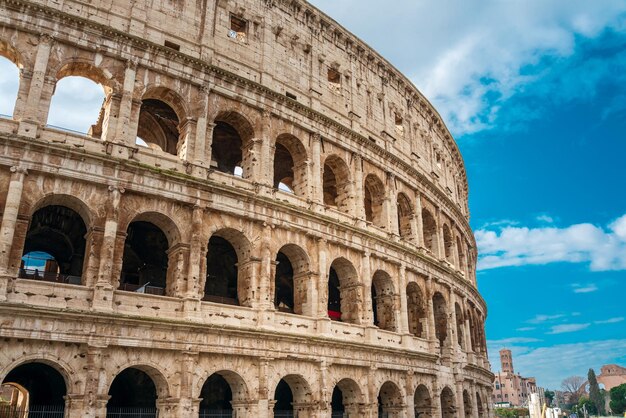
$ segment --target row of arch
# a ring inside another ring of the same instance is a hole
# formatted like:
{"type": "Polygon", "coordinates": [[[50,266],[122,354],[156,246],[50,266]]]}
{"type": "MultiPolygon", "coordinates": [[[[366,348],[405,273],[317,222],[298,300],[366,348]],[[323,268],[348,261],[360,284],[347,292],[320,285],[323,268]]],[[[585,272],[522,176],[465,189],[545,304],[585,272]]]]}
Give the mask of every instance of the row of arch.
{"type": "MultiPolygon", "coordinates": [[[[423,247],[436,256],[446,260],[468,275],[472,275],[471,250],[466,238],[450,221],[444,220],[430,208],[422,207],[421,198],[411,198],[415,193],[409,188],[396,190],[396,181],[380,177],[376,172],[362,172],[363,180],[359,180],[353,167],[339,154],[316,155],[315,146],[302,141],[297,132],[281,133],[270,139],[267,121],[254,121],[254,115],[246,115],[243,111],[210,109],[208,101],[205,110],[211,115],[205,132],[198,134],[198,106],[192,106],[179,94],[170,88],[155,83],[148,85],[138,99],[138,109],[130,110],[128,128],[136,138],[133,142],[193,161],[198,160],[217,171],[238,176],[316,201],[362,219],[423,247]],[[267,155],[258,147],[259,139],[269,141],[267,155]],[[191,144],[192,139],[206,135],[203,144],[191,144]],[[320,161],[319,168],[314,164],[315,159],[320,161]]],[[[89,131],[91,136],[109,141],[118,140],[111,118],[123,111],[119,101],[123,95],[135,97],[136,92],[123,92],[123,80],[117,80],[87,59],[68,61],[46,69],[52,79],[57,81],[67,77],[82,77],[103,86],[104,92],[103,108],[98,113],[98,119],[89,131]]],[[[0,54],[21,66],[22,56],[5,42],[0,54]]],[[[20,87],[21,94],[27,94],[26,89],[20,87]]],[[[38,112],[48,115],[49,109],[38,112]]],[[[53,93],[55,84],[50,87],[53,93]]]]}
{"type": "MultiPolygon", "coordinates": [[[[484,352],[483,318],[479,310],[469,301],[465,309],[457,302],[452,306],[443,294],[437,290],[430,296],[418,283],[411,281],[405,287],[406,312],[402,311],[401,292],[392,276],[383,269],[375,270],[369,283],[368,278],[360,278],[357,270],[350,260],[342,256],[332,259],[327,271],[319,273],[327,275],[326,289],[319,289],[318,300],[311,300],[311,288],[315,287],[312,263],[305,249],[296,243],[283,244],[272,257],[269,297],[277,311],[316,317],[323,313],[314,306],[325,303],[329,319],[355,324],[372,324],[387,331],[400,332],[401,315],[406,315],[407,331],[418,338],[437,338],[442,346],[453,344],[448,340],[449,326],[455,326],[459,346],[467,351],[484,352]],[[457,325],[448,323],[454,309],[457,325]],[[427,329],[432,320],[435,335],[427,329]]],[[[21,278],[63,282],[73,284],[88,284],[82,277],[86,268],[86,253],[89,226],[84,216],[88,211],[76,197],[54,195],[35,205],[25,237],[19,274],[21,278]]],[[[121,265],[119,277],[114,279],[117,289],[174,297],[178,296],[176,283],[184,273],[180,269],[180,233],[169,218],[159,213],[139,213],[127,225],[120,260],[112,260],[111,265],[121,265]]],[[[206,301],[253,307],[255,302],[250,294],[252,244],[241,231],[227,227],[213,231],[207,244],[200,246],[201,264],[197,296],[206,301]]]]}
{"type": "MultiPolygon", "coordinates": [[[[1,382],[4,393],[15,392],[20,396],[11,396],[16,407],[18,398],[23,408],[26,404],[31,411],[64,411],[69,395],[66,371],[56,363],[46,360],[32,360],[20,364],[10,370],[1,382]]],[[[106,407],[107,415],[140,413],[143,418],[156,417],[159,409],[159,401],[171,397],[167,380],[161,372],[152,366],[137,364],[117,372],[108,386],[106,407]]],[[[356,381],[350,378],[342,378],[333,385],[327,408],[332,416],[351,417],[361,416],[368,409],[379,417],[395,417],[397,412],[404,410],[408,404],[400,387],[393,381],[385,381],[368,405],[366,393],[356,381]]],[[[240,405],[248,406],[255,397],[242,375],[230,370],[221,370],[212,374],[204,381],[194,402],[197,406],[196,416],[231,416],[244,417],[249,412],[240,405]]],[[[455,391],[446,385],[435,394],[427,385],[420,383],[412,394],[415,417],[424,418],[435,417],[435,412],[440,411],[441,418],[459,418],[461,413],[467,418],[473,417],[474,407],[479,418],[488,417],[488,407],[478,390],[473,393],[465,387],[462,392],[463,401],[456,400],[455,391]]],[[[300,412],[311,412],[321,404],[315,402],[313,391],[304,377],[298,374],[289,374],[282,377],[270,392],[271,396],[269,404],[270,416],[281,417],[300,412]]]]}

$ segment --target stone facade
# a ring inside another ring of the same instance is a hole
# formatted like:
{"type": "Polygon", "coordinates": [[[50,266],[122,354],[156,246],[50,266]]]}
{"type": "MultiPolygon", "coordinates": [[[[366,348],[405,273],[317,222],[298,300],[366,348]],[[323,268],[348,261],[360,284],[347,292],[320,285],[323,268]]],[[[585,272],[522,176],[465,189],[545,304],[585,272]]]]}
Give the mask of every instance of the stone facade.
{"type": "Polygon", "coordinates": [[[597,376],[597,379],[600,384],[604,385],[604,389],[608,391],[613,388],[622,384],[626,383],[626,368],[615,364],[611,364],[609,365],[603,365],[601,368],[601,374],[597,376]]]}
{"type": "Polygon", "coordinates": [[[303,0],[135,0],[23,0],[0,0],[0,53],[20,69],[19,90],[12,119],[0,119],[0,380],[26,386],[49,382],[44,403],[64,402],[65,417],[105,417],[110,406],[157,407],[159,417],[198,417],[202,408],[232,409],[235,417],[270,417],[277,410],[291,409],[300,417],[490,417],[491,381],[484,336],[485,304],[475,286],[476,245],[468,223],[466,172],[458,148],[435,110],[404,76],[357,38],[303,0]],[[82,76],[102,85],[106,96],[99,118],[86,136],[46,125],[55,83],[67,76],[82,76]],[[24,263],[23,255],[49,254],[45,267],[24,263]],[[124,390],[134,395],[124,402],[124,390]]]}
{"type": "Polygon", "coordinates": [[[505,349],[500,350],[501,372],[496,372],[495,376],[492,401],[496,404],[505,404],[509,403],[512,406],[524,407],[529,405],[531,394],[537,394],[540,403],[542,406],[545,402],[543,389],[537,386],[535,377],[522,377],[519,373],[515,374],[511,350],[505,349]]]}

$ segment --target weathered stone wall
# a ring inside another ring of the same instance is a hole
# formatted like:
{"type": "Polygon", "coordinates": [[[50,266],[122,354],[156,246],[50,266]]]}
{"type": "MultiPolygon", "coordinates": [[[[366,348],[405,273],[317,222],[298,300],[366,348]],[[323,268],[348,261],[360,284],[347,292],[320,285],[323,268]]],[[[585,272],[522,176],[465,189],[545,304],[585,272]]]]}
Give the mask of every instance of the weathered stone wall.
{"type": "Polygon", "coordinates": [[[157,388],[160,417],[196,417],[201,389],[208,377],[217,372],[230,383],[237,417],[270,417],[275,388],[282,378],[291,388],[298,417],[328,417],[333,387],[341,387],[349,416],[376,416],[379,394],[389,416],[413,417],[416,411],[437,416],[488,416],[491,382],[484,335],[485,305],[475,285],[476,246],[468,223],[466,178],[459,151],[434,109],[406,79],[366,45],[306,2],[152,0],[128,1],[38,1],[0,0],[0,54],[20,67],[20,87],[12,119],[0,119],[0,338],[0,379],[26,361],[50,364],[66,378],[66,410],[69,417],[105,417],[110,383],[124,368],[135,367],[150,375],[157,388]],[[87,230],[80,285],[27,279],[19,265],[34,212],[50,206],[64,206],[78,213],[87,230]],[[161,296],[124,291],[120,287],[128,228],[133,221],[150,222],[163,232],[168,242],[166,285],[161,296]],[[106,97],[97,127],[86,137],[45,125],[56,83],[65,76],[83,76],[103,85],[106,97]],[[214,235],[226,239],[237,252],[238,307],[205,301],[207,245],[214,235]],[[147,100],[166,104],[177,117],[173,151],[137,146],[136,136],[147,129],[142,109],[147,100]],[[217,170],[214,140],[224,123],[241,137],[241,177],[217,170]],[[294,267],[294,313],[281,312],[274,305],[277,253],[286,253],[294,267]],[[341,322],[328,319],[328,285],[331,266],[340,278],[341,322]],[[293,194],[274,187],[274,171],[292,169],[293,194]],[[245,40],[228,37],[231,15],[247,23],[245,40]],[[293,168],[277,160],[280,146],[292,156],[293,168]],[[339,73],[339,84],[326,79],[330,69],[339,73]],[[330,169],[336,180],[325,178],[330,169]]]}

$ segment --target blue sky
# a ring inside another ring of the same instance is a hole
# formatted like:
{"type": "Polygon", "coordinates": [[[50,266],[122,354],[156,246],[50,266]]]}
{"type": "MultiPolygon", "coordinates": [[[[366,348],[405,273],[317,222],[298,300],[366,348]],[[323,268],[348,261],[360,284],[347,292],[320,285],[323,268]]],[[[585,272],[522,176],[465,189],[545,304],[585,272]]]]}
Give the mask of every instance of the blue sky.
{"type": "MultiPolygon", "coordinates": [[[[311,1],[373,47],[409,77],[441,113],[460,146],[469,175],[471,220],[480,250],[478,284],[488,304],[487,338],[493,370],[499,370],[498,350],[505,346],[512,349],[517,372],[536,377],[540,386],[556,389],[564,378],[612,362],[626,365],[626,310],[624,300],[626,288],[626,3],[622,0],[393,0],[315,0],[311,1]]],[[[50,123],[85,132],[97,117],[103,94],[101,89],[67,77],[53,99],[50,123]],[[62,112],[54,109],[71,104],[73,108],[62,112]]],[[[16,74],[13,67],[0,58],[0,114],[10,113],[16,74]]]]}

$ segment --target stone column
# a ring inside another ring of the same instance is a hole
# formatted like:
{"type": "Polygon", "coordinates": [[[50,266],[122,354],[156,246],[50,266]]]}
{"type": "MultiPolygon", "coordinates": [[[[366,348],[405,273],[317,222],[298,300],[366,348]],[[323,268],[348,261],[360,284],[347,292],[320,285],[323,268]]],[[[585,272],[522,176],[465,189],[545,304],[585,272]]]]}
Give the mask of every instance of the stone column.
{"type": "Polygon", "coordinates": [[[273,391],[268,388],[268,383],[269,363],[274,359],[270,358],[259,358],[259,370],[258,377],[259,375],[258,410],[258,418],[268,418],[273,417],[273,409],[275,402],[273,399],[273,391]]]}
{"type": "Polygon", "coordinates": [[[177,145],[177,155],[181,160],[193,163],[195,160],[195,151],[197,127],[197,120],[192,117],[187,117],[180,121],[178,127],[180,135],[177,145]]]}
{"type": "MultiPolygon", "coordinates": [[[[406,266],[403,264],[401,264],[398,269],[399,276],[398,284],[399,282],[399,289],[398,294],[400,299],[398,304],[396,304],[397,308],[398,328],[398,332],[403,334],[409,337],[412,337],[409,331],[408,318],[408,313],[407,298],[406,289],[407,285],[406,270],[406,266]]],[[[406,341],[411,341],[413,338],[407,338],[406,341]]]]}
{"type": "Polygon", "coordinates": [[[196,205],[193,210],[192,217],[192,225],[190,241],[190,246],[189,261],[187,275],[187,281],[184,293],[184,298],[189,299],[202,299],[203,293],[200,288],[203,260],[206,256],[207,248],[207,244],[202,233],[205,209],[199,205],[196,205]]]}
{"type": "MultiPolygon", "coordinates": [[[[212,131],[214,124],[209,124],[208,120],[209,106],[209,100],[210,90],[207,85],[202,85],[200,89],[201,105],[201,112],[197,119],[196,126],[195,141],[193,145],[193,157],[191,160],[193,164],[207,168],[209,168],[211,156],[207,151],[208,135],[212,136],[212,131]],[[208,130],[209,125],[213,125],[210,131],[208,130]]],[[[210,141],[212,143],[212,137],[210,141]]]]}
{"type": "Polygon", "coordinates": [[[387,222],[389,232],[395,235],[399,235],[398,213],[397,196],[397,192],[395,176],[391,173],[387,173],[387,179],[388,183],[386,201],[387,209],[386,211],[388,215],[387,222]]]}
{"type": "MultiPolygon", "coordinates": [[[[20,265],[16,261],[11,260],[11,251],[13,244],[18,217],[23,191],[24,181],[28,171],[25,168],[17,166],[10,167],[11,175],[1,222],[0,227],[0,276],[15,275],[15,267],[20,265]]],[[[5,292],[0,291],[0,301],[5,296],[5,292]]]]}
{"type": "Polygon", "coordinates": [[[111,135],[103,135],[103,140],[113,142],[118,142],[131,147],[135,147],[136,129],[131,131],[131,116],[133,104],[133,97],[136,74],[137,63],[130,60],[126,62],[124,81],[119,104],[119,110],[116,127],[115,131],[111,131],[111,135]]]}
{"type": "Polygon", "coordinates": [[[461,270],[459,254],[459,249],[457,245],[457,241],[455,235],[455,230],[454,225],[451,232],[452,236],[452,250],[453,254],[452,259],[455,267],[457,271],[461,270]]]}
{"type": "Polygon", "coordinates": [[[441,388],[439,387],[437,377],[433,375],[432,380],[432,387],[431,394],[432,392],[431,403],[432,417],[442,417],[441,404],[441,388]]]}
{"type": "Polygon", "coordinates": [[[274,171],[273,166],[273,156],[271,155],[274,148],[273,145],[274,141],[271,137],[272,131],[271,127],[272,119],[272,113],[268,110],[263,110],[261,118],[261,122],[258,127],[260,137],[261,141],[259,149],[260,155],[260,172],[257,178],[253,179],[257,182],[267,187],[271,190],[273,186],[273,175],[274,171]]]}
{"type": "Polygon", "coordinates": [[[49,106],[49,99],[42,102],[42,95],[47,81],[46,76],[47,68],[50,54],[54,41],[52,37],[46,34],[42,34],[39,38],[32,75],[24,112],[24,116],[20,122],[18,129],[18,134],[24,136],[35,138],[39,127],[45,125],[47,117],[48,109],[43,109],[44,104],[49,106]]]}
{"type": "Polygon", "coordinates": [[[13,112],[13,120],[20,121],[24,116],[25,109],[27,105],[28,93],[30,89],[30,85],[32,80],[32,72],[30,68],[19,68],[19,83],[18,92],[13,112]]]}
{"type": "Polygon", "coordinates": [[[319,238],[317,241],[318,267],[319,271],[318,278],[318,297],[319,303],[317,307],[317,316],[321,319],[328,319],[328,286],[330,263],[327,257],[327,241],[323,238],[319,238]]]}
{"type": "Polygon", "coordinates": [[[363,323],[367,326],[373,327],[374,318],[373,309],[373,302],[371,297],[372,291],[371,257],[370,253],[366,251],[363,254],[361,264],[361,274],[363,286],[363,299],[364,303],[363,310],[363,323]]]}
{"type": "Polygon", "coordinates": [[[362,159],[360,155],[354,155],[354,191],[355,197],[354,195],[352,210],[351,212],[353,216],[365,222],[366,214],[365,216],[364,195],[364,189],[363,166],[362,159]]]}
{"type": "Polygon", "coordinates": [[[193,391],[194,377],[194,373],[198,359],[198,352],[187,351],[181,353],[181,358],[179,362],[180,368],[180,385],[178,402],[176,402],[172,416],[176,418],[181,418],[194,417],[198,416],[200,400],[194,397],[193,391]]]}
{"type": "Polygon", "coordinates": [[[476,394],[476,388],[474,383],[472,383],[470,387],[470,393],[472,404],[472,418],[479,418],[478,411],[478,404],[476,394]]]}
{"type": "Polygon", "coordinates": [[[463,306],[465,318],[464,324],[465,330],[465,342],[466,352],[469,353],[473,352],[472,344],[471,343],[471,332],[470,319],[467,313],[466,304],[467,306],[467,301],[465,298],[463,306]]]}
{"type": "Polygon", "coordinates": [[[425,247],[423,228],[422,207],[421,198],[421,194],[416,192],[415,209],[415,223],[416,227],[415,231],[416,237],[416,243],[420,249],[425,247]]]}
{"type": "Polygon", "coordinates": [[[450,318],[451,326],[449,326],[448,332],[451,338],[451,345],[452,351],[460,351],[461,347],[459,346],[458,339],[458,325],[456,313],[456,296],[454,290],[450,289],[449,294],[450,292],[449,300],[450,318]]]}
{"type": "Polygon", "coordinates": [[[320,204],[324,204],[323,193],[323,184],[322,177],[323,175],[321,163],[321,135],[316,133],[311,135],[311,159],[310,188],[310,199],[314,202],[320,204]]]}
{"type": "Polygon", "coordinates": [[[109,388],[101,387],[101,382],[105,381],[105,368],[103,365],[103,359],[105,346],[97,346],[89,345],[87,349],[86,364],[84,368],[85,374],[84,395],[72,399],[71,405],[68,411],[68,417],[85,418],[100,418],[106,416],[106,406],[110,397],[107,392],[109,388]]]}
{"type": "Polygon", "coordinates": [[[273,307],[273,301],[271,293],[272,283],[274,278],[272,275],[272,263],[273,261],[271,253],[271,247],[272,227],[268,224],[266,224],[263,229],[263,236],[261,246],[261,268],[259,280],[259,303],[258,308],[262,310],[271,310],[273,307]]]}
{"type": "Polygon", "coordinates": [[[426,285],[427,309],[428,326],[427,329],[427,338],[433,343],[437,341],[435,327],[433,300],[434,289],[432,277],[428,276],[426,285]]]}
{"type": "Polygon", "coordinates": [[[204,146],[204,157],[206,161],[206,167],[212,169],[213,165],[212,146],[214,131],[216,124],[213,122],[207,122],[206,131],[205,141],[204,146]]]}
{"type": "Polygon", "coordinates": [[[414,373],[412,370],[408,370],[405,376],[405,380],[406,404],[406,414],[407,418],[415,418],[415,406],[414,402],[415,388],[414,378],[415,379],[414,373]]]}
{"type": "Polygon", "coordinates": [[[465,418],[466,416],[465,405],[463,394],[463,382],[461,381],[457,381],[456,384],[456,402],[455,402],[457,414],[461,417],[465,418]]]}
{"type": "Polygon", "coordinates": [[[441,260],[446,260],[445,253],[445,247],[443,229],[443,223],[441,217],[441,210],[437,209],[436,213],[437,231],[438,252],[439,253],[435,255],[441,260]]]}

